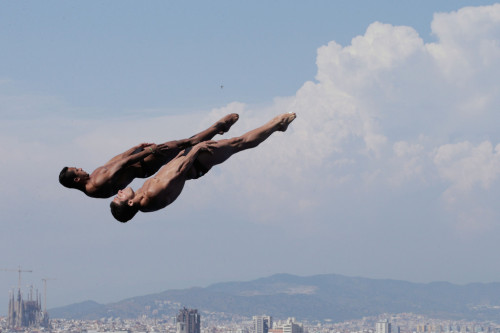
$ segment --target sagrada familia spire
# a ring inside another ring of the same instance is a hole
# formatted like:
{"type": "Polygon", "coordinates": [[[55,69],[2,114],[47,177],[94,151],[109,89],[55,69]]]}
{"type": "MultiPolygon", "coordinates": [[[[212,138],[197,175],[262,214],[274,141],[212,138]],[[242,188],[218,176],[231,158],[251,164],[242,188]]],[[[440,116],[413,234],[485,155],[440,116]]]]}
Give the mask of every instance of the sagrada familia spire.
{"type": "Polygon", "coordinates": [[[33,294],[33,288],[31,288],[27,301],[22,298],[21,288],[19,288],[17,292],[17,297],[14,296],[14,292],[11,292],[8,309],[8,324],[9,328],[32,327],[43,327],[48,328],[49,324],[49,317],[47,311],[42,311],[41,304],[41,297],[37,290],[36,293],[36,300],[33,294]]]}

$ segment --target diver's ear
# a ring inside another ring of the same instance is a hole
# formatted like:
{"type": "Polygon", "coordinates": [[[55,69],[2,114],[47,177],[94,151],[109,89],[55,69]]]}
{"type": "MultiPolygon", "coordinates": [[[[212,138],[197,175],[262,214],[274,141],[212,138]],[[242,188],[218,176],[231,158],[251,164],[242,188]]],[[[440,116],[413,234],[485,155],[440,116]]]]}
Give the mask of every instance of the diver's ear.
{"type": "Polygon", "coordinates": [[[75,177],[74,180],[74,182],[78,183],[80,180],[80,178],[79,177],[75,177]]]}
{"type": "Polygon", "coordinates": [[[127,203],[128,205],[132,207],[134,204],[133,200],[131,199],[129,199],[127,203]]]}

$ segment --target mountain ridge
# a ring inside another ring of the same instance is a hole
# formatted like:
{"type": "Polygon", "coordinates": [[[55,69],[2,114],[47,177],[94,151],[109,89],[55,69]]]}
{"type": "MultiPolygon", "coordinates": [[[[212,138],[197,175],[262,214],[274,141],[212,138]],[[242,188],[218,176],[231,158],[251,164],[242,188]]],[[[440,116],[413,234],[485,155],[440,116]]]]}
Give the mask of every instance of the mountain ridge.
{"type": "Polygon", "coordinates": [[[95,319],[107,317],[135,318],[141,315],[162,315],[173,316],[181,306],[196,308],[202,311],[215,312],[249,317],[253,315],[265,313],[278,318],[294,317],[311,320],[325,320],[341,321],[386,313],[411,312],[424,315],[437,314],[444,318],[453,319],[498,320],[500,312],[496,307],[500,302],[500,283],[470,283],[463,286],[443,281],[420,283],[388,279],[376,279],[330,274],[303,276],[282,273],[249,281],[220,282],[203,287],[169,290],[153,294],[129,298],[115,303],[104,304],[88,301],[49,310],[52,318],[85,319],[95,319]]]}

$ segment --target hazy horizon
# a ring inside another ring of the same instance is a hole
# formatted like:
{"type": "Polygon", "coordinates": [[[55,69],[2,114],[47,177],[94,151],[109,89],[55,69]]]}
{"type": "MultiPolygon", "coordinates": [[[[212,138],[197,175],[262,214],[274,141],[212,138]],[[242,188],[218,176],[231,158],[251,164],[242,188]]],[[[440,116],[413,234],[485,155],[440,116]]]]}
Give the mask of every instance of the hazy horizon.
{"type": "Polygon", "coordinates": [[[260,313],[265,313],[276,318],[296,317],[305,320],[323,320],[327,317],[334,322],[341,322],[348,319],[361,318],[368,316],[381,316],[389,314],[404,314],[413,313],[417,316],[432,316],[436,319],[447,320],[454,319],[480,322],[497,321],[498,317],[497,299],[500,294],[500,283],[459,285],[442,282],[424,284],[398,280],[351,277],[335,274],[327,274],[308,276],[301,276],[286,274],[279,274],[250,281],[239,281],[221,282],[205,287],[194,287],[183,289],[172,289],[146,295],[138,295],[115,302],[103,304],[90,304],[91,300],[67,305],[62,307],[49,309],[50,317],[70,319],[95,319],[105,317],[122,318],[140,318],[142,314],[147,317],[155,314],[160,317],[170,316],[183,307],[194,308],[203,313],[222,317],[241,316],[251,317],[260,313]]]}

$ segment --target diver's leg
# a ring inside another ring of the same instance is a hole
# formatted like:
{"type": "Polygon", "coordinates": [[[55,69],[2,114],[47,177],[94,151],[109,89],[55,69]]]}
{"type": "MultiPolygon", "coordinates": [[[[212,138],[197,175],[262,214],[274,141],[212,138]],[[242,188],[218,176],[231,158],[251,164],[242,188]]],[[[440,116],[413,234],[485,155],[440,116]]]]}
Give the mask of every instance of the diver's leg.
{"type": "Polygon", "coordinates": [[[158,145],[159,151],[178,148],[179,149],[184,149],[188,147],[196,145],[200,142],[209,140],[213,138],[216,134],[223,134],[228,131],[231,127],[239,118],[238,114],[233,113],[225,116],[205,130],[192,136],[192,137],[185,139],[166,142],[158,145]]]}
{"type": "Polygon", "coordinates": [[[233,113],[225,116],[205,130],[187,139],[169,141],[161,144],[157,144],[157,153],[149,155],[148,157],[143,160],[148,169],[148,176],[154,174],[164,165],[170,161],[182,150],[195,145],[200,142],[209,140],[217,134],[222,134],[228,131],[231,127],[239,118],[238,114],[233,113]]]}
{"type": "Polygon", "coordinates": [[[285,113],[276,117],[264,125],[248,132],[239,137],[229,139],[219,140],[213,144],[211,152],[201,152],[197,158],[200,163],[208,169],[215,165],[222,163],[235,153],[248,149],[257,147],[261,143],[267,139],[271,134],[277,131],[286,131],[288,126],[296,117],[296,113],[285,113]]]}

